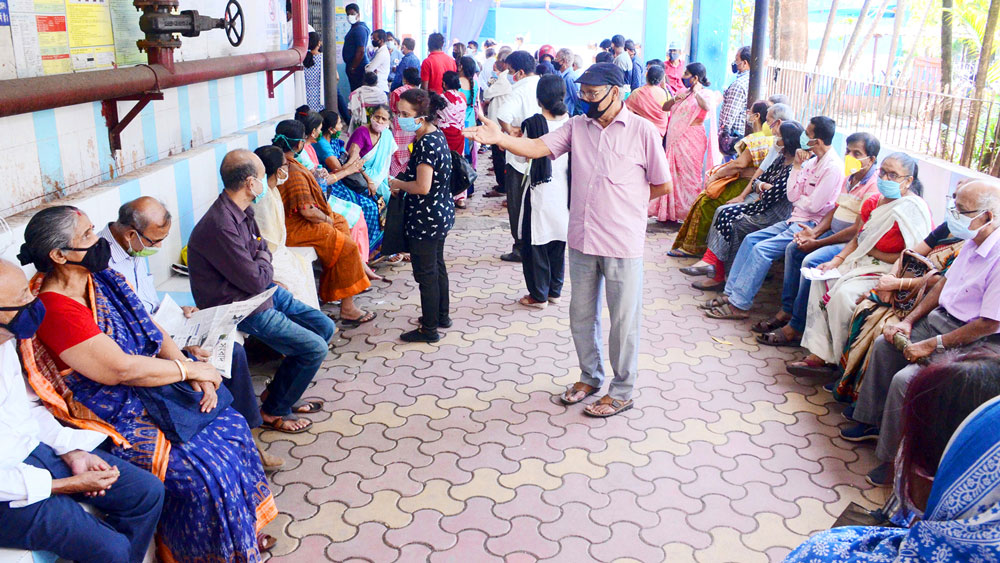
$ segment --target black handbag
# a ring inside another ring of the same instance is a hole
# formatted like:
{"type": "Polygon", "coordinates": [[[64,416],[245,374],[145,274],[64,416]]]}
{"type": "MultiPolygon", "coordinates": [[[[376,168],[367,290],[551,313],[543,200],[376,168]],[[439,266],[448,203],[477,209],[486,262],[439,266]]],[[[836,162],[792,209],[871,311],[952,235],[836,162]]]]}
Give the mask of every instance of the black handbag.
{"type": "Polygon", "coordinates": [[[232,404],[233,396],[227,387],[223,384],[217,390],[218,401],[216,407],[208,413],[201,412],[199,403],[203,395],[202,391],[195,391],[186,381],[157,387],[133,387],[150,417],[169,441],[181,443],[187,442],[218,416],[226,408],[232,404]]]}
{"type": "Polygon", "coordinates": [[[456,196],[465,192],[474,185],[478,175],[475,170],[464,156],[455,151],[451,151],[452,171],[450,185],[450,192],[452,196],[456,196]]]}
{"type": "Polygon", "coordinates": [[[400,193],[390,197],[387,207],[383,236],[380,253],[384,256],[388,256],[409,251],[408,250],[404,233],[404,200],[405,194],[400,193]]]}
{"type": "MultiPolygon", "coordinates": [[[[369,193],[368,183],[364,176],[360,172],[356,172],[341,179],[340,182],[356,193],[361,194],[365,194],[369,193]]],[[[341,165],[347,164],[349,157],[347,152],[343,152],[339,158],[341,165]]]]}

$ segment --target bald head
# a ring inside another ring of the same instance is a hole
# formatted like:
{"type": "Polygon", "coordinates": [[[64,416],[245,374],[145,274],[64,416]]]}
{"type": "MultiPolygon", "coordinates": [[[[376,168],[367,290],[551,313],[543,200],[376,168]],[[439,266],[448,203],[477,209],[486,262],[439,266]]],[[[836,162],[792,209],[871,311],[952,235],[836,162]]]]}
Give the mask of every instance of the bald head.
{"type": "Polygon", "coordinates": [[[144,196],[122,205],[119,209],[117,224],[133,228],[144,233],[152,227],[160,229],[170,229],[171,215],[163,203],[152,197],[144,196]]]}
{"type": "Polygon", "coordinates": [[[234,192],[238,191],[244,187],[248,179],[265,176],[265,167],[257,155],[246,149],[237,149],[228,153],[224,158],[220,167],[220,172],[224,187],[227,191],[234,192]]]}
{"type": "Polygon", "coordinates": [[[1000,182],[993,180],[984,180],[976,179],[965,182],[957,188],[955,194],[956,205],[965,210],[978,210],[991,212],[994,218],[1000,214],[1000,182]]]}
{"type": "MultiPolygon", "coordinates": [[[[28,286],[27,279],[22,269],[10,261],[0,259],[0,307],[20,307],[30,302],[33,298],[28,286]]],[[[0,324],[6,324],[10,322],[18,311],[0,311],[0,324]]],[[[0,343],[6,342],[12,338],[11,333],[0,327],[0,343]]]]}

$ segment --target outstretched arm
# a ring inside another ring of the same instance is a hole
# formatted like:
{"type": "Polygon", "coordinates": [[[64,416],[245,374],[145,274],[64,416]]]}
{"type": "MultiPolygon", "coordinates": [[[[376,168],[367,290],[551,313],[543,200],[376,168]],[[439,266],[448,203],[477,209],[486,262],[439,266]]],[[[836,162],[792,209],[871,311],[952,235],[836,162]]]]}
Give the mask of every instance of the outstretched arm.
{"type": "Polygon", "coordinates": [[[498,123],[482,116],[483,125],[466,128],[461,131],[465,137],[485,145],[495,145],[517,156],[533,159],[546,157],[552,154],[549,148],[540,138],[532,139],[508,135],[503,132],[498,123]]]}

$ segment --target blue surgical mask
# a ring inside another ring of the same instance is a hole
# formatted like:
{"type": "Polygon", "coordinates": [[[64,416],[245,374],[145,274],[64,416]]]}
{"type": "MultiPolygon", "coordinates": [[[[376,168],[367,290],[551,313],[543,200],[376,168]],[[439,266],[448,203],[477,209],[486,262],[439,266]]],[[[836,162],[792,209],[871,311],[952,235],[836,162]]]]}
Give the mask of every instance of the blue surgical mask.
{"type": "Polygon", "coordinates": [[[693,83],[693,79],[691,78],[682,78],[682,83],[685,87],[689,88],[691,87],[693,83]]]}
{"type": "Polygon", "coordinates": [[[255,178],[262,186],[262,190],[259,194],[255,194],[255,196],[252,201],[253,204],[258,204],[263,200],[267,193],[269,188],[267,182],[266,177],[262,178],[255,178]]]}
{"type": "Polygon", "coordinates": [[[399,117],[397,122],[401,130],[407,132],[415,132],[421,128],[421,124],[417,122],[415,117],[399,117]]]}
{"type": "Polygon", "coordinates": [[[902,197],[901,190],[901,182],[888,180],[881,178],[877,178],[877,187],[882,196],[889,199],[898,199],[902,197]]]}
{"type": "Polygon", "coordinates": [[[810,148],[809,143],[811,140],[803,130],[800,137],[800,148],[809,152],[810,148]]]}
{"type": "Polygon", "coordinates": [[[962,240],[969,240],[974,239],[985,225],[973,231],[970,227],[971,223],[984,213],[984,211],[976,216],[971,218],[958,212],[957,208],[953,206],[946,211],[946,221],[951,235],[962,240]]]}

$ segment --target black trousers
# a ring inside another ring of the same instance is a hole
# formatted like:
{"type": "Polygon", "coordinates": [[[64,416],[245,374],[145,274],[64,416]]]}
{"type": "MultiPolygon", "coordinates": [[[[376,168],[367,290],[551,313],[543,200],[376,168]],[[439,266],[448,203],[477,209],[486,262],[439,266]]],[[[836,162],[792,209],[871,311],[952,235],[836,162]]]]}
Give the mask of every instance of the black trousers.
{"type": "Polygon", "coordinates": [[[520,251],[523,245],[522,240],[522,229],[520,223],[521,207],[525,188],[523,183],[524,175],[508,164],[505,171],[507,209],[510,226],[510,231],[514,241],[512,249],[515,251],[520,251]]]}
{"type": "Polygon", "coordinates": [[[497,183],[496,191],[501,192],[506,192],[505,182],[506,152],[496,145],[491,145],[491,155],[495,176],[497,183]]]}
{"type": "Polygon", "coordinates": [[[422,311],[421,324],[425,330],[436,330],[440,322],[449,319],[449,281],[443,251],[446,239],[418,240],[410,238],[408,242],[414,278],[419,287],[422,311]]]}
{"type": "Polygon", "coordinates": [[[550,297],[557,298],[561,296],[561,291],[564,284],[566,241],[553,241],[540,245],[536,245],[531,242],[531,201],[530,192],[525,193],[521,235],[522,239],[521,249],[522,261],[522,269],[529,294],[535,301],[544,302],[550,297]]]}

